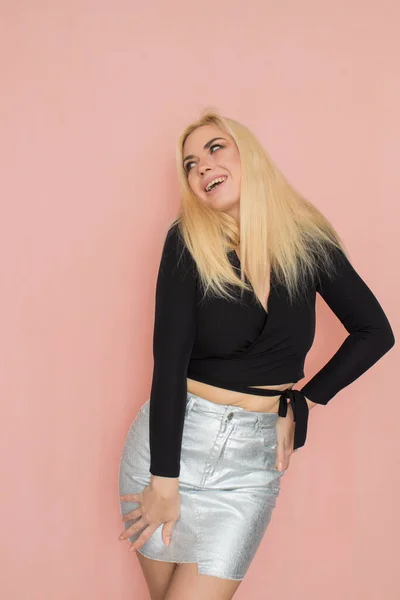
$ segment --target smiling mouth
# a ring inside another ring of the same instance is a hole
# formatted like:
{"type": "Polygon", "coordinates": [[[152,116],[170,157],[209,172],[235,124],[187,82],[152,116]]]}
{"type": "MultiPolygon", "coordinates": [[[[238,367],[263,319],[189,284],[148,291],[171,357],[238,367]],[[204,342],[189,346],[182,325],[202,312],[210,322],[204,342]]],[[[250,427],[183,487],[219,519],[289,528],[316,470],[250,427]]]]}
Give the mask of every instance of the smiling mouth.
{"type": "Polygon", "coordinates": [[[205,190],[207,194],[211,194],[213,193],[222,186],[223,186],[227,179],[227,176],[224,181],[214,184],[212,188],[209,191],[205,190]]]}

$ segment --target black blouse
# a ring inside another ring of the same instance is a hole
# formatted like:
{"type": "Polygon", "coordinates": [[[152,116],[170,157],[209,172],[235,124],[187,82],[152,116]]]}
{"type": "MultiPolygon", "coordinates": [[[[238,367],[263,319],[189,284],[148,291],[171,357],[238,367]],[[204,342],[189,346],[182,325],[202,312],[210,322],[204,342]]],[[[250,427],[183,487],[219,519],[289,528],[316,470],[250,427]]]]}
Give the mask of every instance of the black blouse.
{"type": "MultiPolygon", "coordinates": [[[[327,275],[317,278],[300,300],[290,303],[285,287],[277,282],[272,273],[267,313],[249,291],[235,301],[219,298],[204,298],[199,285],[196,264],[186,246],[176,223],[168,232],[163,247],[156,288],[153,346],[154,366],[150,399],[150,473],[166,477],[179,477],[181,445],[187,394],[187,378],[230,390],[265,396],[277,396],[278,390],[255,389],[249,386],[280,384],[285,381],[296,382],[304,377],[304,362],[315,336],[315,303],[317,291],[342,323],[349,334],[334,355],[312,379],[299,390],[287,389],[280,395],[279,416],[286,416],[287,396],[291,398],[295,422],[294,450],[305,444],[309,411],[305,397],[316,403],[325,405],[342,389],[354,381],[382,357],[395,343],[394,335],[385,313],[373,293],[358,274],[342,251],[332,249],[336,270],[334,279],[327,275]]],[[[240,261],[235,251],[228,255],[233,267],[240,271],[240,261]]]]}

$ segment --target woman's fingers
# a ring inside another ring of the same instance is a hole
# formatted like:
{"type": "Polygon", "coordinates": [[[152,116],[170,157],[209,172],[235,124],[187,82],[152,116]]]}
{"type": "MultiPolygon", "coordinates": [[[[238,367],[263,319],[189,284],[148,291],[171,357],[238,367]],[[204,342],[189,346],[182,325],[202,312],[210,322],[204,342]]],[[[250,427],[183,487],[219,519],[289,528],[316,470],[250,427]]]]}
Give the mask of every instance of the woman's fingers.
{"type": "Polygon", "coordinates": [[[129,549],[129,551],[134,551],[141,547],[152,535],[159,525],[155,524],[150,524],[141,534],[138,539],[134,542],[129,549]]]}
{"type": "Polygon", "coordinates": [[[173,525],[179,517],[180,511],[180,497],[178,492],[175,496],[164,497],[160,492],[148,485],[140,492],[136,494],[124,494],[120,496],[120,501],[136,502],[139,504],[136,508],[123,516],[122,519],[128,526],[128,521],[136,519],[134,523],[127,527],[124,532],[120,535],[119,540],[124,540],[129,538],[139,532],[139,537],[131,547],[130,550],[135,550],[141,547],[163,523],[167,524],[162,533],[164,543],[168,546],[171,537],[173,525]]]}
{"type": "Polygon", "coordinates": [[[277,469],[280,471],[286,470],[289,466],[290,458],[290,454],[286,451],[282,451],[278,453],[277,452],[276,465],[277,469]]]}
{"type": "Polygon", "coordinates": [[[279,417],[276,427],[277,437],[276,467],[279,471],[285,470],[289,467],[290,457],[293,451],[294,437],[294,431],[295,425],[294,420],[293,409],[288,398],[288,408],[286,417],[279,417]]]}
{"type": "Polygon", "coordinates": [[[127,513],[122,516],[122,521],[127,521],[132,520],[135,518],[137,518],[142,515],[141,514],[142,512],[141,507],[139,507],[127,513]]]}
{"type": "Polygon", "coordinates": [[[290,447],[283,447],[277,456],[277,467],[280,471],[281,469],[279,469],[279,463],[282,463],[283,467],[283,470],[285,470],[289,468],[290,460],[291,456],[293,452],[290,447]]]}
{"type": "Polygon", "coordinates": [[[285,470],[289,467],[290,459],[292,452],[292,446],[289,446],[288,442],[284,440],[279,439],[278,441],[276,455],[276,468],[280,471],[285,470]]]}
{"type": "Polygon", "coordinates": [[[165,523],[164,524],[162,531],[162,539],[164,543],[168,546],[170,543],[173,529],[175,521],[169,521],[165,523]]]}
{"type": "Polygon", "coordinates": [[[125,494],[120,496],[120,500],[128,502],[139,502],[142,495],[142,492],[138,492],[140,493],[132,494],[125,494]]]}
{"type": "Polygon", "coordinates": [[[286,451],[285,454],[284,468],[286,471],[289,467],[290,461],[290,451],[286,451]]]}
{"type": "Polygon", "coordinates": [[[276,468],[280,471],[284,470],[286,468],[285,455],[283,444],[278,444],[276,455],[276,468]]]}
{"type": "MultiPolygon", "coordinates": [[[[122,532],[119,538],[122,541],[130,537],[135,534],[144,527],[149,525],[143,517],[141,517],[141,518],[122,532]]],[[[158,526],[157,524],[155,528],[159,527],[158,526]]],[[[155,525],[156,524],[152,524],[151,526],[155,525]]]]}

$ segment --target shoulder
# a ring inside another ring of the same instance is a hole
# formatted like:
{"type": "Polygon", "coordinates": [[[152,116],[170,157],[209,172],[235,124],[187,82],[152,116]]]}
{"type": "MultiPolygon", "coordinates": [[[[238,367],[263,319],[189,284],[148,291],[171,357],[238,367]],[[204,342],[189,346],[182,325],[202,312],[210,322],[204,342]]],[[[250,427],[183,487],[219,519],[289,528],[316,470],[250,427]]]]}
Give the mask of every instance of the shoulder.
{"type": "Polygon", "coordinates": [[[353,263],[346,249],[339,248],[330,244],[327,250],[324,264],[319,273],[317,287],[317,291],[326,299],[339,299],[349,301],[367,302],[371,292],[358,269],[353,263]]]}
{"type": "Polygon", "coordinates": [[[354,269],[346,253],[346,251],[332,243],[324,242],[323,244],[319,245],[317,249],[314,249],[315,267],[315,271],[317,282],[317,287],[325,285],[329,282],[337,282],[347,277],[350,273],[354,275],[354,269]]]}
{"type": "Polygon", "coordinates": [[[175,221],[169,227],[166,234],[163,247],[163,255],[167,254],[173,258],[182,258],[182,254],[186,257],[190,254],[185,243],[182,231],[178,223],[175,221]]]}
{"type": "Polygon", "coordinates": [[[178,222],[174,221],[169,227],[166,234],[163,246],[161,261],[162,265],[179,272],[184,273],[195,274],[196,270],[195,262],[185,243],[184,237],[178,222]]]}
{"type": "Polygon", "coordinates": [[[168,246],[168,248],[172,248],[181,249],[185,246],[184,241],[183,235],[178,221],[174,221],[169,227],[166,234],[165,239],[164,246],[168,246]]]}

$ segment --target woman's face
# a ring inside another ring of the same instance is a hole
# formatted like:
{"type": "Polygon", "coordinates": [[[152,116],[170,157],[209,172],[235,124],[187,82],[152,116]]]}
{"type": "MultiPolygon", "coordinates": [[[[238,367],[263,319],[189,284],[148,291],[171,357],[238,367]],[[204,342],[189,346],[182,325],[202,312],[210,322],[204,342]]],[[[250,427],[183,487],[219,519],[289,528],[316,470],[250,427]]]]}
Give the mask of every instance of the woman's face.
{"type": "Polygon", "coordinates": [[[233,139],[227,134],[214,125],[206,125],[196,129],[186,139],[183,149],[183,165],[190,187],[199,200],[216,210],[227,213],[239,220],[240,189],[241,171],[239,152],[233,139]],[[222,182],[210,189],[206,187],[216,178],[223,178],[222,182]]]}

